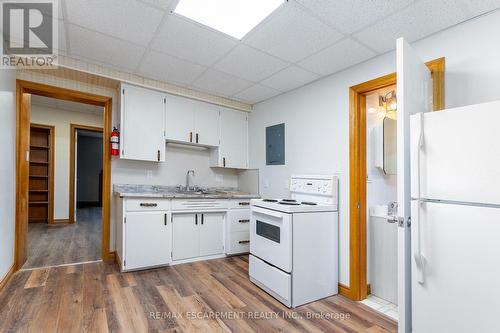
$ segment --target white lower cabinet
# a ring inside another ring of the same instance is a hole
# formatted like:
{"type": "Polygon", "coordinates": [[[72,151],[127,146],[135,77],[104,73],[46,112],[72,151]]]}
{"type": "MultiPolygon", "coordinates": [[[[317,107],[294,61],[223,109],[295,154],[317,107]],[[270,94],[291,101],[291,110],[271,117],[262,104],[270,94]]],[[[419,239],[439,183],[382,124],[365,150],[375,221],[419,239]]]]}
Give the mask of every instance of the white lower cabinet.
{"type": "Polygon", "coordinates": [[[250,245],[250,217],[249,200],[233,200],[230,204],[231,209],[227,211],[226,226],[226,253],[230,255],[244,253],[248,253],[250,245]]]}
{"type": "Polygon", "coordinates": [[[172,260],[178,260],[196,257],[199,255],[199,232],[197,218],[197,214],[187,213],[174,213],[172,216],[172,260]]]}
{"type": "Polygon", "coordinates": [[[158,211],[147,211],[143,212],[127,212],[125,216],[124,258],[123,267],[126,271],[154,266],[166,265],[171,262],[169,242],[170,238],[170,229],[168,225],[168,217],[166,212],[158,211]]]}
{"type": "Polygon", "coordinates": [[[200,256],[206,256],[219,254],[223,253],[223,239],[224,229],[223,231],[224,213],[201,213],[201,223],[199,226],[200,252],[200,256]]]}
{"type": "Polygon", "coordinates": [[[173,245],[172,250],[172,256],[173,260],[179,260],[221,254],[223,253],[223,238],[224,232],[223,228],[224,222],[224,213],[173,213],[172,218],[172,240],[173,245]]]}

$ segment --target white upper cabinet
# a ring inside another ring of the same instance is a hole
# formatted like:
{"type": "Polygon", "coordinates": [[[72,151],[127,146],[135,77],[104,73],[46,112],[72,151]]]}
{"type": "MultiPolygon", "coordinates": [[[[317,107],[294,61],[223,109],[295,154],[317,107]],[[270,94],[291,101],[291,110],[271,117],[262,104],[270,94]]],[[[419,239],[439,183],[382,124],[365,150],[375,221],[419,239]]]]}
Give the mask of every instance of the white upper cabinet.
{"type": "Polygon", "coordinates": [[[240,169],[248,169],[248,114],[245,112],[241,112],[228,109],[222,107],[220,117],[220,146],[212,152],[211,161],[211,167],[220,167],[240,169]]]}
{"type": "Polygon", "coordinates": [[[134,160],[153,161],[160,162],[165,161],[165,115],[166,95],[159,92],[125,84],[121,84],[121,101],[120,158],[134,160]]]}
{"type": "Polygon", "coordinates": [[[202,145],[213,146],[219,146],[219,120],[220,108],[214,105],[203,103],[201,108],[196,110],[195,115],[195,142],[202,145]]]}
{"type": "Polygon", "coordinates": [[[171,141],[182,142],[193,142],[194,130],[194,116],[196,108],[196,101],[191,100],[180,97],[168,95],[167,100],[166,123],[166,139],[171,141]]]}
{"type": "Polygon", "coordinates": [[[166,130],[166,139],[170,141],[208,146],[219,146],[219,108],[211,104],[206,103],[176,96],[167,96],[167,103],[166,130]]]}

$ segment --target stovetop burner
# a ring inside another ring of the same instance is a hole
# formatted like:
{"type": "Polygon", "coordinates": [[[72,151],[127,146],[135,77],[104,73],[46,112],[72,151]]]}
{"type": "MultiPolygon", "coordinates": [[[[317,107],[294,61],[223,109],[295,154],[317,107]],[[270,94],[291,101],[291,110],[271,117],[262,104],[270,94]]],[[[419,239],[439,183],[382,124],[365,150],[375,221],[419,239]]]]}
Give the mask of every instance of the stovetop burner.
{"type": "Polygon", "coordinates": [[[292,199],[282,199],[282,202],[289,202],[293,203],[298,202],[296,200],[292,199]]]}
{"type": "Polygon", "coordinates": [[[264,202],[278,202],[278,200],[274,199],[263,199],[264,202]]]}
{"type": "Polygon", "coordinates": [[[306,205],[310,205],[313,206],[318,204],[314,202],[308,202],[305,201],[301,202],[301,204],[306,205]]]}
{"type": "Polygon", "coordinates": [[[300,205],[300,203],[291,201],[280,201],[279,204],[283,205],[287,205],[296,206],[300,205]]]}

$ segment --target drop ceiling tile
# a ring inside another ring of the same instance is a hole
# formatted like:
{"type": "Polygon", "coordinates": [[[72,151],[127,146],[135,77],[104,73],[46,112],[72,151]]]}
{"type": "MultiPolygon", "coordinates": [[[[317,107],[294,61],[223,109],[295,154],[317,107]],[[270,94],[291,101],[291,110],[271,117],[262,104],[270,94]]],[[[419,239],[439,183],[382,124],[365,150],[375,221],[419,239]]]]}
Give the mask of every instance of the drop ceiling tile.
{"type": "Polygon", "coordinates": [[[257,84],[245,90],[233,96],[233,97],[248,103],[256,103],[267,99],[282,93],[274,89],[257,84]]]}
{"type": "Polygon", "coordinates": [[[170,14],[162,25],[159,32],[152,42],[152,49],[173,55],[183,59],[203,65],[211,65],[237,44],[237,40],[233,39],[186,19],[174,14],[170,14]]]}
{"type": "Polygon", "coordinates": [[[57,21],[58,27],[58,45],[57,49],[63,53],[65,53],[67,50],[66,39],[66,30],[64,24],[65,23],[61,20],[59,20],[57,21]]]}
{"type": "Polygon", "coordinates": [[[298,0],[296,1],[327,22],[341,31],[350,34],[375,22],[403,8],[415,0],[334,0],[298,0]]]}
{"type": "Polygon", "coordinates": [[[163,16],[164,12],[140,2],[133,0],[71,0],[65,0],[67,11],[67,21],[95,31],[97,31],[145,46],[149,44],[163,16]]]}
{"type": "Polygon", "coordinates": [[[111,37],[91,31],[72,25],[68,25],[68,32],[70,39],[72,56],[88,59],[115,68],[132,72],[137,66],[145,50],[144,47],[133,44],[111,37]]]}
{"type": "Polygon", "coordinates": [[[151,78],[166,82],[170,82],[182,85],[186,85],[190,83],[203,73],[206,69],[206,67],[182,60],[172,56],[154,51],[149,51],[142,63],[137,74],[151,78]]]}
{"type": "Polygon", "coordinates": [[[198,88],[208,92],[219,94],[226,96],[231,96],[253,85],[253,83],[248,81],[213,69],[209,69],[199,78],[191,85],[195,88],[198,88]]]}
{"type": "Polygon", "coordinates": [[[327,75],[341,70],[366,60],[376,55],[374,52],[353,40],[349,38],[339,42],[336,44],[300,62],[299,64],[306,69],[321,75],[327,75]]]}
{"type": "Polygon", "coordinates": [[[256,82],[266,78],[284,68],[288,65],[286,62],[256,50],[248,46],[241,44],[234,49],[213,67],[219,70],[234,75],[247,80],[256,82]]]}
{"type": "Polygon", "coordinates": [[[137,1],[142,2],[158,8],[165,9],[170,9],[171,7],[176,1],[170,0],[139,0],[137,1]]]}
{"type": "Polygon", "coordinates": [[[480,0],[482,1],[474,0],[461,0],[466,9],[467,10],[474,16],[480,15],[496,9],[500,8],[500,0],[480,0]]]}
{"type": "Polygon", "coordinates": [[[281,7],[267,20],[262,25],[248,35],[243,41],[244,43],[280,58],[292,62],[296,62],[332,44],[341,39],[343,35],[322,22],[311,14],[307,13],[294,2],[287,2],[281,7]]]}
{"type": "Polygon", "coordinates": [[[262,81],[261,83],[266,86],[276,89],[280,91],[288,91],[296,88],[306,84],[319,78],[320,76],[314,73],[307,71],[296,66],[291,66],[275,74],[267,79],[262,81]]]}
{"type": "Polygon", "coordinates": [[[396,38],[403,37],[412,42],[461,22],[468,18],[462,6],[457,6],[456,0],[444,0],[440,1],[430,0],[426,0],[415,3],[402,11],[367,28],[354,35],[354,37],[379,52],[385,52],[396,48],[396,38]]]}

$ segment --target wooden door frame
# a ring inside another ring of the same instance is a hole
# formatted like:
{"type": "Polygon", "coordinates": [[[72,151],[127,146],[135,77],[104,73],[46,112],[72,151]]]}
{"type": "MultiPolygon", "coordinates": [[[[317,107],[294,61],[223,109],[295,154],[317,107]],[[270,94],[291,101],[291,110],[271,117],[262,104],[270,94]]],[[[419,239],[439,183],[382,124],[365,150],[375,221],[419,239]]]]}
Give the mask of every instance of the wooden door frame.
{"type": "Polygon", "coordinates": [[[44,129],[48,130],[50,138],[49,145],[49,179],[48,214],[48,224],[54,224],[54,184],[55,154],[54,150],[55,146],[55,126],[41,124],[35,123],[30,123],[30,127],[44,129]]]}
{"type": "MultiPolygon", "coordinates": [[[[349,235],[349,251],[350,283],[349,287],[340,285],[340,293],[353,300],[362,300],[366,298],[368,293],[367,278],[367,232],[366,217],[367,213],[366,204],[366,95],[376,90],[398,84],[396,72],[353,86],[349,88],[349,180],[349,213],[350,218],[349,235]]],[[[426,62],[433,79],[433,111],[444,109],[444,85],[445,57],[426,62]]]]}
{"type": "MultiPolygon", "coordinates": [[[[103,128],[101,127],[90,126],[70,123],[70,164],[69,187],[69,223],[72,224],[74,223],[75,203],[75,150],[75,132],[77,129],[103,133],[103,128]]],[[[104,144],[104,133],[103,135],[103,146],[104,144]]],[[[103,170],[104,168],[104,159],[103,161],[103,170]]],[[[104,145],[103,148],[104,151],[104,145]]]]}
{"type": "Polygon", "coordinates": [[[26,110],[23,106],[23,101],[28,94],[36,95],[100,106],[104,108],[103,117],[103,184],[102,233],[102,260],[110,260],[114,259],[114,254],[110,252],[110,207],[111,185],[111,167],[110,150],[107,138],[110,137],[112,121],[112,98],[44,84],[21,80],[16,80],[16,168],[18,171],[16,178],[16,209],[15,252],[15,270],[19,270],[24,263],[27,257],[27,213],[25,205],[22,199],[26,195],[28,180],[21,176],[19,170],[26,168],[29,164],[24,155],[26,150],[29,149],[29,136],[28,140],[20,134],[29,131],[30,121],[30,110],[26,110]]]}

